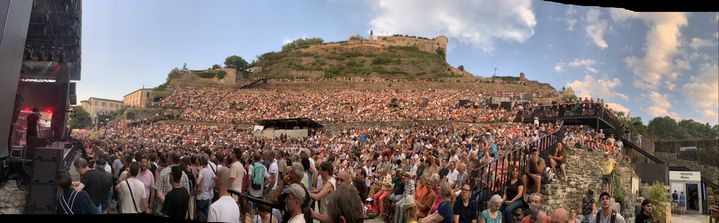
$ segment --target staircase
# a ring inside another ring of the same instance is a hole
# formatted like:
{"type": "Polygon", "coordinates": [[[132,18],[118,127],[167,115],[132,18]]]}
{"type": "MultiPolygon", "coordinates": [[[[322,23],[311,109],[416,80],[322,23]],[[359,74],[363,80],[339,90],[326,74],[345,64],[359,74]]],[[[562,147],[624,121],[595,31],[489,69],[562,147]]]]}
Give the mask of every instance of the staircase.
{"type": "Polygon", "coordinates": [[[262,77],[248,83],[243,84],[238,88],[243,89],[250,88],[260,83],[267,83],[267,78],[263,77],[262,77]]]}

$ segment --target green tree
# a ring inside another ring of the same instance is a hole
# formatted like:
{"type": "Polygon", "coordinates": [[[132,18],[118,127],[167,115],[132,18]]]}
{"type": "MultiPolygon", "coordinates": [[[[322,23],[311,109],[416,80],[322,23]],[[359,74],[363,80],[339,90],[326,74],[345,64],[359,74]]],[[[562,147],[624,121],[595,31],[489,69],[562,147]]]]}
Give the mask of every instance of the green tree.
{"type": "Polygon", "coordinates": [[[325,41],[321,38],[300,38],[286,44],[282,46],[282,51],[286,51],[303,48],[309,47],[310,45],[321,44],[325,41]]]}
{"type": "Polygon", "coordinates": [[[635,134],[640,134],[644,136],[648,135],[647,134],[647,126],[645,126],[642,122],[641,117],[631,117],[625,124],[629,130],[632,134],[633,138],[635,137],[633,136],[638,136],[635,134]]]}
{"type": "Polygon", "coordinates": [[[652,215],[656,219],[664,217],[666,212],[669,207],[667,206],[668,202],[669,193],[668,188],[661,183],[657,182],[648,187],[642,188],[642,196],[651,200],[653,205],[652,215]]]}
{"type": "Polygon", "coordinates": [[[446,57],[444,49],[440,47],[441,48],[437,48],[436,51],[436,53],[439,55],[442,60],[446,61],[446,57]]]}
{"type": "Polygon", "coordinates": [[[678,121],[677,123],[673,118],[667,116],[663,117],[657,117],[652,120],[647,127],[649,135],[656,140],[685,140],[708,139],[713,139],[719,137],[719,132],[717,132],[716,127],[712,127],[707,123],[702,124],[691,119],[678,121]]]}
{"type": "Polygon", "coordinates": [[[73,108],[73,112],[71,115],[70,129],[83,129],[88,128],[92,126],[92,121],[90,117],[90,114],[86,111],[80,106],[74,106],[73,108]]]}
{"type": "Polygon", "coordinates": [[[464,68],[464,66],[463,65],[459,65],[458,68],[460,71],[465,71],[464,68]]]}
{"type": "Polygon", "coordinates": [[[216,70],[221,68],[222,67],[218,64],[214,64],[211,68],[212,70],[216,70]]]}
{"type": "Polygon", "coordinates": [[[166,89],[169,85],[172,79],[173,79],[179,76],[180,74],[180,70],[176,67],[170,71],[167,75],[166,82],[156,87],[154,90],[160,91],[166,89]]]}
{"type": "Polygon", "coordinates": [[[224,63],[226,67],[235,68],[238,70],[244,70],[249,64],[248,62],[241,57],[236,55],[233,55],[226,58],[224,63]]]}
{"type": "Polygon", "coordinates": [[[249,63],[241,57],[239,56],[234,55],[227,57],[224,63],[226,67],[235,68],[237,73],[236,74],[240,75],[244,78],[246,78],[250,75],[245,71],[249,66],[249,63]]]}
{"type": "Polygon", "coordinates": [[[663,117],[657,117],[650,121],[648,125],[648,132],[651,138],[655,140],[672,140],[676,139],[678,125],[674,119],[668,116],[663,117]]]}

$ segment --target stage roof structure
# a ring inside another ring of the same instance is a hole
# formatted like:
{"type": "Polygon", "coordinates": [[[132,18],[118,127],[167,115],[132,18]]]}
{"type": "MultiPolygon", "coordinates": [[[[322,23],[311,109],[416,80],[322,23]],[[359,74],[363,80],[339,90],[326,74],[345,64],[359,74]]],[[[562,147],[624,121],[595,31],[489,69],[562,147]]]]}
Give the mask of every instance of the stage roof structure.
{"type": "Polygon", "coordinates": [[[317,122],[311,119],[307,118],[292,118],[288,119],[277,119],[257,120],[254,122],[258,125],[264,126],[264,128],[285,129],[316,129],[323,128],[323,126],[317,122]]]}

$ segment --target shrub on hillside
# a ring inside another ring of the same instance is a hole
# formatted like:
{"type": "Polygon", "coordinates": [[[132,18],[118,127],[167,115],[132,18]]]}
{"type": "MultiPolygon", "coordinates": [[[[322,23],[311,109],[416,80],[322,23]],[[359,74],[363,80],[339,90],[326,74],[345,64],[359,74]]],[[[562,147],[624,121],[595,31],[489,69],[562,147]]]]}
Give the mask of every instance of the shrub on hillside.
{"type": "Polygon", "coordinates": [[[303,48],[309,47],[309,46],[317,44],[321,44],[325,41],[321,38],[300,38],[298,39],[286,44],[282,47],[282,51],[286,51],[303,48]]]}
{"type": "Polygon", "coordinates": [[[215,73],[209,72],[201,72],[203,73],[199,73],[198,76],[202,78],[213,78],[217,75],[215,73]]]}
{"type": "Polygon", "coordinates": [[[223,79],[225,77],[227,73],[224,71],[219,71],[216,75],[217,78],[219,79],[223,79]]]}
{"type": "Polygon", "coordinates": [[[375,56],[372,61],[372,64],[375,65],[380,65],[384,64],[393,63],[397,64],[399,61],[399,59],[393,59],[389,56],[387,55],[382,54],[375,56]]]}

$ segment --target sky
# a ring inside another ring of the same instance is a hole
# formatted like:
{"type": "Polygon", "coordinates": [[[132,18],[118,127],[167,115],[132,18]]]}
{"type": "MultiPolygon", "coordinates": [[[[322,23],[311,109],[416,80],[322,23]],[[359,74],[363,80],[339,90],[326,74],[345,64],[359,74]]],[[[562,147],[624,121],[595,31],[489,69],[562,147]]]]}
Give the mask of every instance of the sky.
{"type": "Polygon", "coordinates": [[[238,55],[249,61],[266,52],[279,51],[283,44],[298,38],[319,37],[327,41],[342,41],[355,34],[367,36],[371,30],[377,35],[405,34],[432,38],[441,35],[449,37],[447,62],[455,67],[461,65],[473,75],[484,76],[499,75],[516,76],[522,71],[530,79],[550,84],[558,90],[569,86],[581,97],[603,98],[611,107],[634,116],[640,116],[645,123],[657,116],[669,116],[675,119],[691,119],[712,125],[719,123],[719,12],[687,12],[637,13],[622,9],[575,6],[532,0],[451,0],[447,1],[425,0],[354,0],[258,1],[128,0],[124,1],[94,0],[82,2],[82,79],[77,86],[78,100],[93,97],[121,100],[124,95],[143,87],[154,87],[164,82],[169,71],[186,63],[189,69],[204,69],[216,64],[222,64],[227,56],[238,55]]]}

